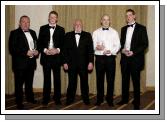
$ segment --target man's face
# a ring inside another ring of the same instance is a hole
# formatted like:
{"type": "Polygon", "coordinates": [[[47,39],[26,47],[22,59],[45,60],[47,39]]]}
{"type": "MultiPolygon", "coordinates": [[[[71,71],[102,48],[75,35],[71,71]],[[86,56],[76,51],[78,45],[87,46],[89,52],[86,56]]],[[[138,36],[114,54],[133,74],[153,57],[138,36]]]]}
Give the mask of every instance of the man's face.
{"type": "Polygon", "coordinates": [[[53,14],[50,14],[49,19],[49,23],[52,24],[56,24],[58,20],[58,19],[57,15],[53,14]]]}
{"type": "Polygon", "coordinates": [[[20,21],[20,26],[22,30],[27,31],[29,29],[30,25],[30,19],[26,17],[23,17],[20,21]]]}
{"type": "Polygon", "coordinates": [[[109,16],[103,16],[101,20],[101,23],[103,27],[109,27],[110,23],[110,19],[109,16]]]}
{"type": "Polygon", "coordinates": [[[81,32],[82,30],[82,22],[79,20],[75,21],[75,22],[73,26],[75,31],[77,32],[81,32]]]}
{"type": "Polygon", "coordinates": [[[135,21],[135,14],[134,16],[132,12],[127,12],[126,15],[126,19],[127,23],[131,23],[135,21]]]}

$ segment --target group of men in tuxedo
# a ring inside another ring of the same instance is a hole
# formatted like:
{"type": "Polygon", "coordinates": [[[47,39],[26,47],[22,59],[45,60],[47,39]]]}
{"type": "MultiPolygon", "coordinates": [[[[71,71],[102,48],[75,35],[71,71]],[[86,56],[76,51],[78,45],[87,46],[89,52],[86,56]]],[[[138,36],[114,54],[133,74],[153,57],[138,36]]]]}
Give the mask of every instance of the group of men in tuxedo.
{"type": "Polygon", "coordinates": [[[122,82],[122,100],[117,104],[122,105],[128,103],[129,95],[129,88],[130,76],[132,77],[134,92],[134,109],[140,109],[140,72],[144,66],[144,56],[145,50],[148,46],[148,40],[146,27],[135,22],[135,11],[129,8],[126,12],[126,17],[127,25],[121,29],[121,39],[120,39],[117,31],[110,26],[110,19],[108,15],[101,16],[101,27],[94,31],[92,37],[89,32],[83,31],[83,25],[81,20],[77,19],[73,24],[73,31],[65,33],[64,27],[57,25],[58,17],[58,13],[54,11],[50,11],[48,18],[49,24],[40,27],[38,39],[35,32],[29,28],[30,26],[30,18],[27,16],[21,16],[18,29],[11,31],[9,39],[9,49],[12,56],[12,65],[15,81],[15,92],[17,108],[22,109],[24,108],[23,101],[23,84],[25,84],[25,95],[27,102],[37,103],[34,97],[33,88],[33,82],[34,72],[36,68],[36,58],[41,54],[40,62],[43,67],[44,84],[43,87],[43,99],[42,104],[46,105],[50,102],[51,86],[51,71],[53,71],[54,96],[53,96],[56,106],[61,104],[61,86],[60,69],[62,64],[64,69],[64,70],[68,72],[68,85],[66,97],[66,106],[74,103],[77,85],[77,76],[80,75],[80,82],[81,94],[84,104],[90,105],[89,96],[88,73],[92,71],[94,67],[94,54],[96,59],[95,62],[96,73],[97,97],[96,105],[100,106],[104,99],[104,78],[106,73],[107,85],[107,89],[106,100],[109,106],[113,106],[113,98],[115,74],[115,69],[116,65],[115,58],[118,52],[121,51],[121,60],[122,82]]]}

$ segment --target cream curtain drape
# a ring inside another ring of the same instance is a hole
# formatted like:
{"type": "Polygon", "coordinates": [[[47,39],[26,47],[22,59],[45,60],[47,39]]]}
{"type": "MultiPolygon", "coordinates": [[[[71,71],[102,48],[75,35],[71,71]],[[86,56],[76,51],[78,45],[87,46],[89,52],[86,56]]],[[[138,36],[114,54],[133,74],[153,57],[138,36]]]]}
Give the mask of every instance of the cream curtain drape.
{"type": "MultiPolygon", "coordinates": [[[[81,19],[83,22],[84,30],[89,32],[92,33],[93,31],[101,26],[100,24],[100,20],[102,16],[102,15],[107,14],[111,17],[111,26],[116,29],[119,33],[120,35],[121,27],[124,26],[126,24],[125,21],[125,11],[130,8],[135,10],[137,18],[137,22],[142,23],[140,24],[146,25],[147,10],[147,6],[133,5],[134,6],[124,5],[60,5],[58,6],[53,6],[53,10],[57,11],[59,15],[59,19],[58,24],[59,24],[65,28],[66,32],[73,30],[73,23],[75,19],[81,19]]],[[[116,67],[115,86],[115,94],[120,94],[121,92],[121,81],[120,60],[120,55],[119,53],[116,59],[116,67]]],[[[96,80],[95,67],[94,70],[91,75],[90,73],[89,75],[89,87],[90,93],[96,93],[96,80]]],[[[61,76],[63,80],[62,83],[62,91],[66,91],[68,80],[67,74],[66,74],[62,71],[62,72],[61,76]]],[[[144,69],[141,74],[141,91],[145,91],[146,83],[145,84],[146,76],[146,72],[144,69]]],[[[79,87],[80,85],[79,81],[78,84],[77,93],[80,93],[79,87]]],[[[105,83],[105,91],[106,89],[106,81],[105,83]]]]}
{"type": "Polygon", "coordinates": [[[13,5],[14,6],[10,5],[11,6],[7,5],[5,7],[5,92],[9,94],[13,93],[14,89],[14,81],[13,83],[14,79],[13,81],[14,77],[12,71],[12,65],[11,56],[9,54],[8,46],[8,42],[10,31],[14,29],[15,27],[15,6],[13,5]]]}

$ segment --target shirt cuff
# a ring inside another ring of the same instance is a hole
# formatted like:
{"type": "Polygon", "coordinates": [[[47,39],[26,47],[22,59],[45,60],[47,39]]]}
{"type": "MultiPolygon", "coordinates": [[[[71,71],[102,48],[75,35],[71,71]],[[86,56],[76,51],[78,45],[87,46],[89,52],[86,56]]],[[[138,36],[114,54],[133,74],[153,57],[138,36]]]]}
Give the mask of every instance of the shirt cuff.
{"type": "Polygon", "coordinates": [[[47,49],[48,48],[44,48],[44,51],[43,52],[45,53],[47,49]]]}
{"type": "Polygon", "coordinates": [[[60,54],[60,48],[57,48],[57,49],[59,52],[60,54]]]}

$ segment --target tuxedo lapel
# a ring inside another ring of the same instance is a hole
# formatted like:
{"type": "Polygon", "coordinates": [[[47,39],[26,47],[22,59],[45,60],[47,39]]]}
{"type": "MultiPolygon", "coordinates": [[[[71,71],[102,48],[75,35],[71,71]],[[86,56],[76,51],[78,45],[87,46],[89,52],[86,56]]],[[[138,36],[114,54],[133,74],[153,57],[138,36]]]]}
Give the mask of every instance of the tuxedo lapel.
{"type": "Polygon", "coordinates": [[[132,48],[135,42],[133,41],[137,39],[135,39],[137,36],[138,26],[137,22],[136,24],[132,35],[131,42],[131,46],[132,48]]]}
{"type": "Polygon", "coordinates": [[[58,32],[58,27],[56,27],[54,31],[52,36],[53,40],[54,42],[55,40],[56,36],[58,32]]]}
{"type": "Polygon", "coordinates": [[[72,41],[74,42],[72,42],[76,49],[77,47],[77,45],[75,36],[75,32],[73,30],[71,37],[72,35],[72,41]]]}
{"type": "MultiPolygon", "coordinates": [[[[56,40],[60,40],[58,39],[59,37],[59,28],[57,24],[56,27],[53,33],[52,37],[55,48],[57,43],[56,40]]],[[[49,37],[49,39],[50,39],[50,38],[49,37]]]]}
{"type": "Polygon", "coordinates": [[[127,29],[129,27],[125,26],[127,27],[123,30],[123,37],[120,38],[122,38],[123,46],[124,46],[126,41],[126,37],[127,29]]]}
{"type": "Polygon", "coordinates": [[[46,34],[46,38],[45,42],[47,43],[48,44],[50,40],[50,32],[49,23],[45,28],[45,30],[44,30],[46,34]],[[47,41],[48,42],[46,42],[46,41],[47,41]]]}
{"type": "Polygon", "coordinates": [[[28,41],[25,34],[24,33],[20,27],[19,32],[21,35],[20,35],[23,40],[25,43],[28,49],[29,49],[29,46],[28,41]]]}
{"type": "Polygon", "coordinates": [[[30,35],[32,36],[34,44],[34,48],[36,48],[37,47],[36,42],[37,40],[33,32],[33,31],[30,30],[30,35]]]}
{"type": "Polygon", "coordinates": [[[80,40],[79,38],[78,48],[79,48],[82,40],[83,34],[81,31],[80,40]]]}

